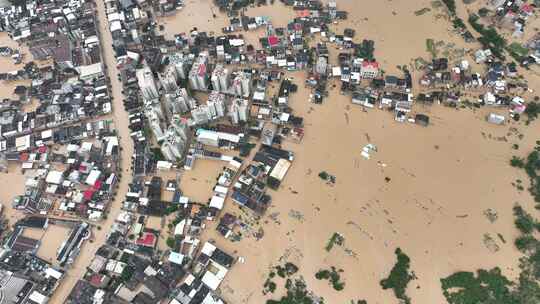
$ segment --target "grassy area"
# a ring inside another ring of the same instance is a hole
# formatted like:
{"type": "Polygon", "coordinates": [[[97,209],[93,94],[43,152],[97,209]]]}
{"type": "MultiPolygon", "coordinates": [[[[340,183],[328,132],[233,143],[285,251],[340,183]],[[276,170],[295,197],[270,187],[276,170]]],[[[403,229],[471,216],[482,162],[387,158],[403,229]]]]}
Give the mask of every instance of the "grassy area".
{"type": "Polygon", "coordinates": [[[393,289],[395,296],[406,304],[411,304],[410,298],[406,294],[406,289],[409,282],[414,278],[413,274],[409,272],[410,264],[410,258],[406,254],[402,252],[400,248],[398,248],[394,251],[397,257],[397,261],[387,278],[380,281],[380,284],[383,289],[393,289]]]}
{"type": "Polygon", "coordinates": [[[528,49],[519,43],[515,42],[514,42],[509,45],[508,46],[508,50],[511,52],[516,54],[521,57],[527,56],[529,51],[528,50],[528,49]]]}
{"type": "Polygon", "coordinates": [[[435,42],[433,39],[429,38],[430,39],[426,39],[426,50],[431,54],[432,58],[437,58],[437,51],[436,47],[435,42]]]}

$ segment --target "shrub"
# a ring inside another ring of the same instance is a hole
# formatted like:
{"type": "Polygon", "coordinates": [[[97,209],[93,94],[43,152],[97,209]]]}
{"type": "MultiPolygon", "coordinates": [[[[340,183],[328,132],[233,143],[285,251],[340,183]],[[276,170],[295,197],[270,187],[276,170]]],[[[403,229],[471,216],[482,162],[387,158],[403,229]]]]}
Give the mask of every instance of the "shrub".
{"type": "Polygon", "coordinates": [[[397,257],[397,261],[387,278],[380,281],[380,284],[383,289],[393,289],[395,296],[399,299],[403,301],[408,304],[410,303],[410,298],[406,294],[406,289],[409,281],[413,279],[413,275],[409,273],[410,261],[408,256],[402,252],[400,248],[398,248],[394,251],[397,257]]]}
{"type": "Polygon", "coordinates": [[[535,221],[530,214],[529,214],[518,205],[517,205],[513,208],[515,219],[515,224],[518,229],[524,234],[528,234],[532,233],[535,228],[535,221]]]}
{"type": "Polygon", "coordinates": [[[516,239],[514,243],[517,249],[522,252],[525,252],[533,248],[537,243],[537,241],[533,236],[529,235],[524,235],[526,236],[521,236],[516,239]]]}
{"type": "Polygon", "coordinates": [[[454,15],[456,14],[456,7],[455,0],[442,0],[442,1],[446,6],[451,14],[454,15]]]}
{"type": "Polygon", "coordinates": [[[166,241],[167,246],[171,248],[171,249],[175,249],[174,248],[176,244],[176,240],[174,238],[170,237],[168,237],[166,241]]]}
{"type": "Polygon", "coordinates": [[[513,167],[519,168],[523,168],[524,167],[524,163],[523,159],[520,158],[514,155],[510,161],[510,165],[513,167]]]}
{"type": "Polygon", "coordinates": [[[489,9],[488,9],[484,7],[483,7],[479,9],[478,14],[481,17],[486,17],[489,13],[489,9]]]}

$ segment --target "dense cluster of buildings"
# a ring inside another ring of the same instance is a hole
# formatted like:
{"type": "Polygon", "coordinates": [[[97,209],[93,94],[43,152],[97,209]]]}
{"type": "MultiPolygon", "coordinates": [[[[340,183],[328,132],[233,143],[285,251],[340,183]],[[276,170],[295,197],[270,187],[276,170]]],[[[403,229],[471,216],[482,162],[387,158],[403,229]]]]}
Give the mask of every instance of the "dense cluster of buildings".
{"type": "Polygon", "coordinates": [[[98,117],[111,113],[112,109],[107,80],[104,74],[104,69],[101,59],[101,52],[95,20],[95,13],[93,3],[86,1],[69,1],[40,3],[36,1],[27,1],[24,7],[16,6],[6,7],[1,10],[0,28],[9,33],[12,39],[28,46],[34,60],[51,60],[55,64],[39,67],[31,62],[20,70],[2,74],[0,78],[8,81],[12,79],[28,79],[29,86],[18,86],[14,92],[20,99],[3,102],[0,108],[0,153],[21,152],[29,152],[43,146],[67,142],[71,139],[79,139],[91,137],[100,133],[102,129],[94,124],[98,117]],[[39,104],[31,111],[21,110],[24,105],[32,102],[39,104]]]}
{"type": "MultiPolygon", "coordinates": [[[[5,99],[0,106],[0,169],[4,172],[13,167],[8,164],[15,163],[25,175],[24,193],[18,195],[10,202],[4,202],[27,216],[2,233],[3,239],[0,267],[2,303],[47,303],[69,267],[76,259],[84,243],[92,235],[89,222],[96,222],[105,217],[108,208],[115,194],[119,168],[119,145],[113,121],[107,117],[112,111],[109,83],[105,73],[96,21],[95,3],[88,1],[25,1],[23,6],[8,6],[0,9],[0,28],[21,45],[27,46],[34,62],[27,63],[21,69],[0,74],[0,79],[6,82],[21,80],[14,92],[16,99],[5,99]],[[41,231],[45,234],[50,233],[47,225],[61,225],[69,228],[65,239],[57,249],[53,261],[47,261],[37,255],[40,248],[50,246],[26,234],[27,230],[41,231]]],[[[3,56],[12,55],[19,52],[3,48],[3,56]]]]}
{"type": "MultiPolygon", "coordinates": [[[[208,221],[218,220],[217,231],[226,238],[234,239],[241,219],[223,210],[229,200],[256,217],[262,215],[273,203],[269,189],[278,190],[294,160],[294,153],[284,149],[284,141],[300,142],[304,134],[302,117],[294,116],[291,96],[299,89],[295,80],[286,76],[287,71],[305,70],[308,75],[305,85],[312,91],[310,102],[323,103],[329,82],[340,83],[340,93],[350,95],[352,104],[393,111],[396,122],[414,121],[427,126],[430,118],[424,115],[412,116],[414,102],[429,104],[439,102],[456,106],[462,101],[460,89],[474,90],[483,95],[482,104],[511,106],[512,113],[522,113],[526,107],[523,100],[513,93],[520,89],[512,80],[517,76],[516,65],[499,63],[487,49],[475,52],[476,62],[488,66],[485,74],[473,73],[467,60],[454,65],[445,58],[437,58],[423,68],[419,82],[423,92],[413,97],[413,76],[404,68],[401,75],[385,75],[374,55],[374,42],[370,40],[355,41],[355,30],[347,28],[341,33],[333,33],[330,25],[348,16],[333,1],[326,3],[316,0],[282,1],[296,12],[296,17],[284,27],[276,27],[264,16],[248,17],[240,10],[249,1],[219,0],[214,2],[231,17],[229,26],[218,35],[195,29],[179,33],[172,41],[159,34],[154,16],[167,16],[182,8],[183,0],[144,1],[124,0],[104,0],[108,28],[111,34],[122,89],[124,110],[128,113],[130,134],[134,147],[134,155],[127,155],[132,161],[132,179],[122,204],[122,210],[114,219],[105,243],[100,247],[84,275],[70,293],[67,303],[124,303],[223,304],[218,288],[237,259],[201,237],[208,221]],[[180,187],[181,173],[195,169],[198,161],[222,162],[223,166],[205,203],[186,196],[180,187]],[[263,30],[258,46],[250,45],[236,31],[263,30]],[[173,219],[168,231],[152,225],[150,218],[173,219]],[[329,45],[339,46],[338,64],[330,64],[329,45]],[[176,179],[163,180],[160,173],[176,171],[176,179]],[[318,38],[313,48],[307,37],[318,38]],[[166,239],[167,250],[160,240],[166,239]]],[[[10,32],[12,39],[27,44],[35,60],[53,59],[54,65],[44,67],[28,64],[21,70],[0,75],[2,80],[29,79],[32,85],[17,87],[19,99],[0,104],[0,167],[7,169],[7,162],[16,161],[28,174],[24,194],[16,197],[12,205],[23,212],[57,220],[70,218],[70,233],[57,253],[57,263],[63,267],[72,262],[90,231],[88,221],[102,220],[116,192],[116,184],[121,175],[118,167],[121,147],[112,122],[102,117],[112,112],[109,84],[103,64],[93,2],[81,1],[27,1],[25,9],[13,6],[0,10],[0,29],[10,32]],[[39,103],[34,111],[21,111],[31,101],[39,103]]],[[[39,242],[22,234],[26,226],[22,224],[12,229],[0,258],[0,288],[18,285],[17,303],[46,303],[63,274],[35,256],[39,242]],[[18,260],[17,267],[3,265],[18,260]]],[[[490,121],[500,123],[502,118],[493,116],[490,121]]],[[[531,42],[531,48],[539,49],[540,43],[531,42]]],[[[41,222],[30,215],[27,222],[41,222]]],[[[12,50],[0,49],[0,53],[11,54],[12,50]]]]}
{"type": "Polygon", "coordinates": [[[49,262],[39,258],[32,254],[18,251],[4,249],[0,253],[0,293],[2,302],[7,303],[42,304],[47,303],[60,283],[65,273],[61,270],[52,266],[49,262]]]}

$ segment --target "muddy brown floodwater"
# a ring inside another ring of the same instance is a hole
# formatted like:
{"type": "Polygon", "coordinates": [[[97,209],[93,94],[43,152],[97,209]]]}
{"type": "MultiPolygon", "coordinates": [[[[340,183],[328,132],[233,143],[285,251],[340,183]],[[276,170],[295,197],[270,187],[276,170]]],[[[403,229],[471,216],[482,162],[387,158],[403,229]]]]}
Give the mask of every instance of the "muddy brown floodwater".
{"type": "MultiPolygon", "coordinates": [[[[528,193],[519,193],[510,185],[516,178],[526,178],[507,164],[513,154],[512,143],[517,143],[522,147],[531,147],[538,138],[538,123],[526,127],[521,124],[494,126],[484,122],[488,110],[454,110],[440,106],[426,107],[416,106],[415,111],[431,115],[432,123],[428,128],[394,122],[392,114],[377,110],[363,111],[335,89],[321,106],[308,103],[310,92],[302,87],[305,73],[295,73],[294,78],[300,89],[291,97],[291,106],[297,115],[305,117],[305,134],[302,144],[287,142],[285,148],[295,152],[294,163],[278,192],[272,192],[273,205],[261,221],[265,234],[260,241],[248,237],[237,243],[232,243],[215,234],[211,224],[204,237],[215,240],[220,247],[245,258],[245,263],[235,265],[222,286],[223,297],[232,303],[263,303],[270,296],[263,296],[261,290],[269,272],[268,268],[285,254],[299,266],[308,286],[330,303],[346,303],[352,299],[365,299],[370,303],[398,303],[391,291],[382,291],[378,282],[388,274],[395,261],[394,248],[401,247],[411,258],[411,268],[418,278],[410,283],[407,292],[415,304],[445,303],[439,280],[456,271],[500,266],[506,276],[516,277],[519,254],[510,242],[503,244],[495,236],[500,232],[508,241],[515,237],[511,208],[515,201],[532,206],[528,193]],[[337,293],[325,282],[314,279],[315,271],[332,266],[344,269],[345,290],[337,293]],[[326,253],[324,246],[335,231],[345,236],[345,245],[326,253]],[[368,140],[379,148],[370,161],[363,159],[359,154],[368,140]],[[324,170],[336,176],[338,182],[333,186],[325,185],[316,174],[324,170]],[[498,251],[494,253],[484,245],[483,238],[486,233],[497,239],[498,251]],[[482,213],[489,208],[496,210],[500,218],[492,224],[482,213]],[[507,136],[510,128],[517,128],[525,137],[507,136]],[[289,216],[291,210],[303,215],[303,221],[289,216]],[[268,218],[268,214],[278,214],[279,224],[268,218]],[[496,140],[503,137],[509,142],[496,140]]],[[[398,73],[397,66],[411,63],[417,57],[428,58],[425,40],[429,38],[466,49],[479,47],[475,44],[467,44],[450,30],[451,24],[444,18],[436,18],[437,10],[416,17],[414,11],[431,6],[430,1],[366,1],[340,0],[337,8],[349,11],[349,19],[337,25],[338,31],[348,27],[356,29],[356,39],[370,38],[375,41],[375,55],[387,73],[398,73]]],[[[196,27],[200,30],[218,32],[227,24],[225,16],[217,11],[210,0],[187,1],[185,8],[175,16],[159,19],[169,37],[196,27]]],[[[248,16],[267,15],[275,26],[285,26],[293,15],[292,11],[277,2],[274,6],[246,10],[248,16]]],[[[250,43],[256,41],[265,31],[260,30],[243,34],[250,43]]],[[[540,86],[537,76],[526,75],[535,92],[540,86]]],[[[242,215],[229,199],[225,210],[242,215]]],[[[209,179],[215,172],[208,170],[209,179]]]]}
{"type": "MultiPolygon", "coordinates": [[[[539,123],[528,125],[513,123],[503,126],[488,125],[484,119],[489,109],[451,109],[440,106],[426,107],[416,106],[415,111],[430,114],[432,124],[427,128],[394,122],[392,113],[376,110],[365,111],[350,103],[350,97],[341,95],[335,88],[320,106],[308,102],[310,92],[303,87],[304,73],[292,73],[299,88],[289,101],[296,115],[305,117],[305,134],[302,144],[286,142],[283,147],[296,153],[294,163],[279,190],[271,193],[274,203],[260,223],[266,233],[258,242],[252,236],[234,244],[217,235],[211,223],[202,238],[212,239],[226,251],[245,258],[245,264],[238,263],[233,267],[222,286],[223,297],[230,303],[264,303],[269,297],[260,293],[270,267],[284,255],[299,266],[309,288],[331,303],[346,303],[352,299],[365,299],[370,303],[398,303],[391,291],[380,289],[379,281],[388,274],[395,261],[394,248],[401,247],[409,256],[417,279],[410,283],[407,293],[416,304],[445,303],[438,280],[456,271],[499,266],[507,277],[516,278],[519,254],[511,242],[501,243],[495,236],[499,233],[511,241],[515,236],[511,208],[517,200],[525,206],[532,206],[532,200],[526,192],[519,193],[510,185],[514,180],[527,178],[509,166],[508,161],[515,152],[511,147],[514,142],[524,149],[538,140],[539,123]],[[325,282],[314,279],[314,272],[331,266],[344,269],[345,290],[337,293],[325,282]],[[345,243],[327,252],[324,247],[334,231],[345,236],[345,243]],[[360,156],[361,148],[369,142],[376,145],[378,150],[369,161],[360,156]],[[319,171],[326,171],[337,177],[336,185],[327,185],[318,178],[319,171]],[[494,252],[485,246],[483,240],[485,233],[495,237],[500,250],[494,252]],[[488,207],[498,212],[498,220],[492,223],[482,214],[488,207]],[[510,128],[515,128],[524,136],[521,140],[510,128]],[[291,211],[302,216],[302,220],[288,215],[291,211]],[[268,218],[273,213],[278,221],[268,218]]],[[[346,27],[355,28],[357,40],[365,38],[375,40],[376,56],[386,72],[397,73],[397,66],[411,63],[412,58],[427,57],[426,38],[452,43],[461,48],[477,48],[477,44],[466,44],[450,30],[449,21],[435,17],[437,10],[416,17],[414,11],[431,6],[430,1],[418,0],[371,1],[339,0],[338,9],[349,11],[349,19],[335,27],[340,31],[346,27]]],[[[107,232],[118,212],[130,178],[129,166],[132,144],[128,134],[127,112],[123,111],[121,92],[102,0],[97,2],[105,58],[112,83],[115,110],[114,117],[121,138],[123,178],[107,219],[101,224],[102,230],[93,229],[92,241],[87,243],[51,303],[62,303],[75,283],[83,274],[98,247],[104,243],[107,232]]],[[[169,37],[196,27],[200,30],[219,32],[227,23],[226,16],[218,11],[211,0],[187,0],[185,8],[174,16],[159,19],[169,37]]],[[[207,200],[221,164],[200,160],[195,164],[194,171],[183,175],[181,188],[198,202],[207,200]]],[[[248,16],[268,15],[275,26],[285,26],[295,13],[277,1],[274,6],[248,9],[248,16]]],[[[8,174],[0,174],[0,182],[9,184],[13,192],[1,191],[0,200],[5,204],[25,187],[22,175],[13,167],[8,174]]],[[[264,29],[244,34],[249,42],[256,43],[264,29]]],[[[540,86],[539,77],[527,74],[526,78],[536,92],[540,86]]],[[[229,199],[224,211],[242,214],[229,199]]],[[[12,91],[2,88],[1,97],[9,97],[12,91]]],[[[8,217],[17,216],[8,211],[8,217]]]]}

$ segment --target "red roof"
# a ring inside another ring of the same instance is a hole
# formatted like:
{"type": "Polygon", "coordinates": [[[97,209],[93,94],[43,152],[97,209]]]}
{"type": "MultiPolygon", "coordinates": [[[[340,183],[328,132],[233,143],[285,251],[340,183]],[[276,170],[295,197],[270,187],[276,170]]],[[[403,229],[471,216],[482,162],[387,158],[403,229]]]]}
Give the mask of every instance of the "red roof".
{"type": "Polygon", "coordinates": [[[310,16],[310,14],[309,10],[301,10],[297,11],[297,16],[300,17],[306,17],[310,16]]]}
{"type": "Polygon", "coordinates": [[[270,46],[274,46],[278,44],[279,40],[277,36],[269,36],[268,38],[268,42],[270,46]]]}
{"type": "Polygon", "coordinates": [[[527,13],[532,13],[534,9],[531,5],[526,3],[527,4],[522,5],[521,10],[527,13]]]}
{"type": "Polygon", "coordinates": [[[98,190],[100,189],[102,185],[102,181],[101,180],[97,180],[94,184],[93,188],[94,190],[98,190]]]}
{"type": "Polygon", "coordinates": [[[136,245],[141,245],[149,247],[154,247],[156,240],[156,236],[153,234],[146,232],[145,232],[141,238],[137,239],[136,243],[138,244],[136,245]]]}
{"type": "Polygon", "coordinates": [[[29,154],[27,153],[21,153],[19,156],[19,160],[23,162],[27,161],[29,158],[29,154]]]}
{"type": "Polygon", "coordinates": [[[93,195],[95,191],[94,189],[86,189],[88,190],[84,191],[83,196],[85,200],[91,200],[93,195]]]}
{"type": "Polygon", "coordinates": [[[370,67],[378,69],[379,67],[379,66],[378,62],[374,61],[363,61],[362,64],[363,67],[370,67]]]}
{"type": "Polygon", "coordinates": [[[99,274],[93,274],[90,279],[90,283],[94,285],[95,286],[99,286],[101,285],[103,276],[99,274]]]}
{"type": "Polygon", "coordinates": [[[42,146],[38,147],[37,151],[39,152],[37,153],[43,153],[47,152],[47,146],[42,146]]]}
{"type": "Polygon", "coordinates": [[[198,70],[198,75],[200,76],[204,76],[206,73],[206,65],[204,64],[200,64],[198,70]]]}
{"type": "Polygon", "coordinates": [[[82,172],[86,171],[87,169],[86,165],[82,165],[82,163],[79,167],[79,171],[82,172]]]}

